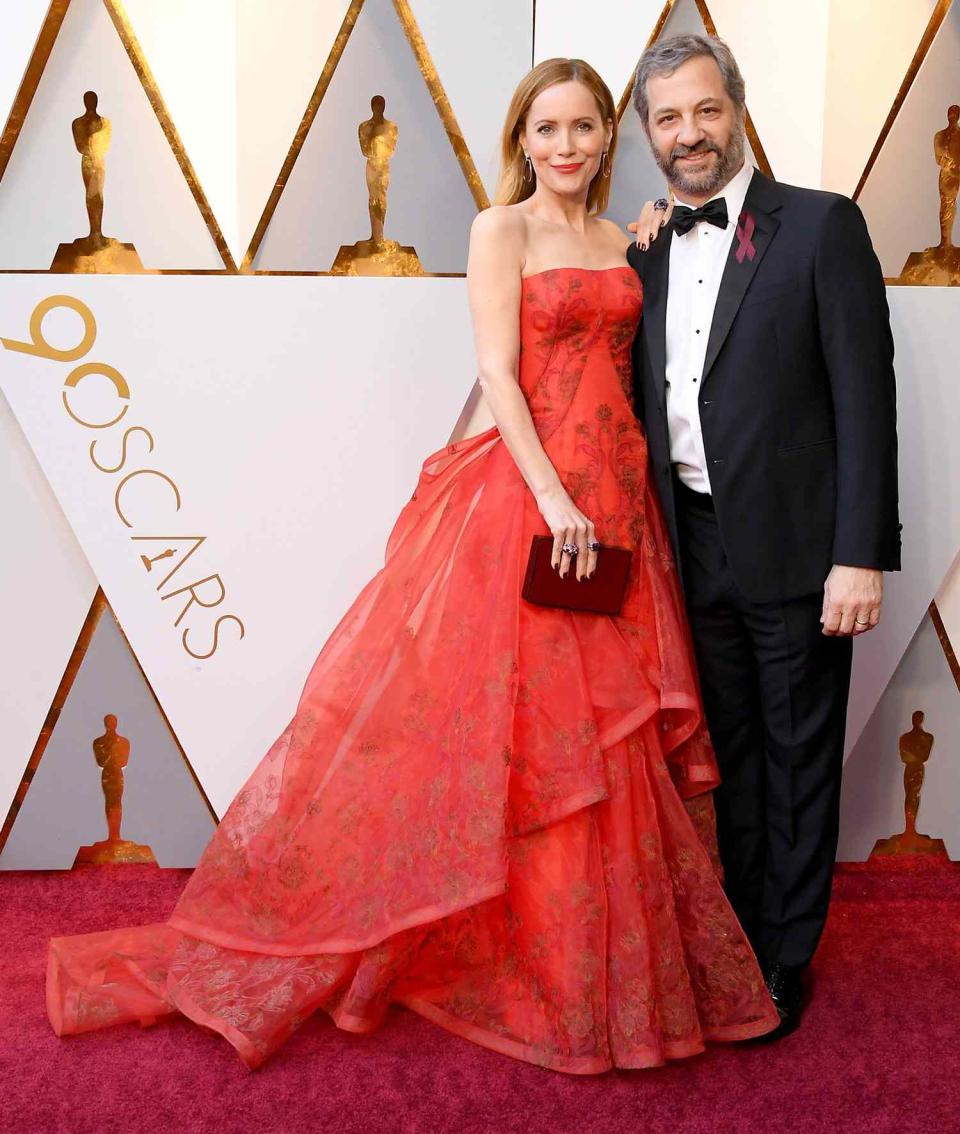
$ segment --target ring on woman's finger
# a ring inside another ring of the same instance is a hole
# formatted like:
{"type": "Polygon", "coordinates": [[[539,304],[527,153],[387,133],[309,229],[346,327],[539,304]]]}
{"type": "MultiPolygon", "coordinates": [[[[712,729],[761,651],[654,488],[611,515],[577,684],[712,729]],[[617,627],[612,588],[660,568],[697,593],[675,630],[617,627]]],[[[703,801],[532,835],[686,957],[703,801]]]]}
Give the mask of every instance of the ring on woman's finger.
{"type": "Polygon", "coordinates": [[[591,552],[595,552],[599,550],[601,546],[600,542],[596,540],[592,540],[587,543],[587,550],[591,552]]]}
{"type": "Polygon", "coordinates": [[[571,543],[564,543],[562,549],[563,553],[571,556],[575,556],[579,553],[579,549],[578,545],[571,543]]]}

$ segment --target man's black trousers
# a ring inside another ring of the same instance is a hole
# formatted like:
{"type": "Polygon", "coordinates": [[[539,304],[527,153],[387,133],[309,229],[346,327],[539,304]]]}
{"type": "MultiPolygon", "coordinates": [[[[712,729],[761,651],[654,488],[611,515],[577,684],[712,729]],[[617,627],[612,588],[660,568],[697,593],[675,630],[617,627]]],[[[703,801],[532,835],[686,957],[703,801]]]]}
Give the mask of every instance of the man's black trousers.
{"type": "Polygon", "coordinates": [[[814,953],[826,919],[838,833],[840,788],[853,639],[823,636],[820,623],[823,592],[782,603],[753,603],[740,593],[726,561],[711,498],[693,493],[677,481],[675,495],[680,541],[681,568],[708,724],[723,781],[715,796],[719,844],[729,898],[761,962],[805,965],[814,953]]]}

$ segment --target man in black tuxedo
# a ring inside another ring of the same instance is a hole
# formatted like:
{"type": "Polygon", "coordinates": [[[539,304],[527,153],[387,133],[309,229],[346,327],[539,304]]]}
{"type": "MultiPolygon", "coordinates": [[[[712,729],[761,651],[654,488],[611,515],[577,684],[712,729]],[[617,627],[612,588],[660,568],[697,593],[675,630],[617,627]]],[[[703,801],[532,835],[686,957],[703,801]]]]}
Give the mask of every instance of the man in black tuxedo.
{"type": "Polygon", "coordinates": [[[745,163],[744,83],[730,50],[718,39],[680,35],[649,47],[639,64],[633,98],[656,158],[675,194],[673,213],[659,238],[643,227],[628,255],[644,286],[644,316],[634,350],[636,409],[646,428],[652,468],[681,570],[708,721],[724,782],[716,794],[719,840],[729,897],[756,950],[782,1021],[774,1037],[794,1030],[802,1012],[802,973],[814,953],[825,922],[837,842],[840,784],[853,637],[874,627],[880,618],[883,571],[899,569],[896,414],[892,340],[883,277],[858,206],[845,197],[776,183],[745,163]]]}

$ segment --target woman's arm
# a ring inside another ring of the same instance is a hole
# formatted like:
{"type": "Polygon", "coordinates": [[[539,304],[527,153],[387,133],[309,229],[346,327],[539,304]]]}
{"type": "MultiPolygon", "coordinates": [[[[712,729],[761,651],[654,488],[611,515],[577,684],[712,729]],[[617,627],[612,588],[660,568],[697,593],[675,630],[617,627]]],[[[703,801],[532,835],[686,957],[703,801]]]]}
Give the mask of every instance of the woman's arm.
{"type": "Polygon", "coordinates": [[[518,381],[520,337],[519,313],[527,229],[522,216],[507,207],[495,207],[478,215],[472,227],[467,277],[475,340],[479,383],[503,440],[536,501],[539,510],[554,537],[553,564],[565,576],[570,566],[570,557],[561,553],[563,543],[574,543],[581,549],[576,558],[577,578],[592,574],[596,566],[596,552],[588,551],[588,544],[595,539],[594,525],[574,504],[543,448],[518,381]]]}

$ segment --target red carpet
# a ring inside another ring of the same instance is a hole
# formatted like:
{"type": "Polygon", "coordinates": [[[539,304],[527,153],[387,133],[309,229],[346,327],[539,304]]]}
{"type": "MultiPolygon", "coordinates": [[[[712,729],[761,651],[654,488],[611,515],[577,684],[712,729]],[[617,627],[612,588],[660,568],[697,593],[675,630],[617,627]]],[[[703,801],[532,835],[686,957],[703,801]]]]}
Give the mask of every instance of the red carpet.
{"type": "Polygon", "coordinates": [[[850,865],[838,872],[830,923],[815,966],[814,1001],[798,1034],[770,1047],[712,1048],[706,1055],[664,1069],[580,1079],[540,1070],[473,1046],[404,1011],[394,1011],[381,1031],[364,1038],[338,1032],[322,1013],[310,1020],[259,1072],[248,1072],[224,1040],[180,1018],[144,1031],[132,1026],[57,1041],[47,1025],[42,997],[48,936],[162,919],[172,906],[187,873],[142,867],[90,868],[78,876],[58,873],[0,873],[0,1130],[29,1134],[92,1134],[282,1132],[428,1132],[432,1134],[564,1134],[623,1131],[712,1134],[788,1131],[792,1134],[952,1134],[960,1128],[960,865],[892,866],[850,865]]]}

